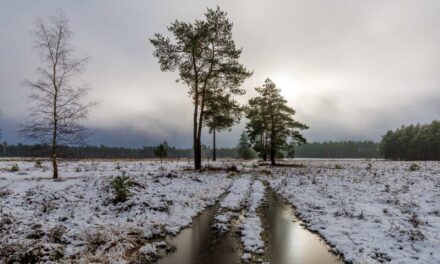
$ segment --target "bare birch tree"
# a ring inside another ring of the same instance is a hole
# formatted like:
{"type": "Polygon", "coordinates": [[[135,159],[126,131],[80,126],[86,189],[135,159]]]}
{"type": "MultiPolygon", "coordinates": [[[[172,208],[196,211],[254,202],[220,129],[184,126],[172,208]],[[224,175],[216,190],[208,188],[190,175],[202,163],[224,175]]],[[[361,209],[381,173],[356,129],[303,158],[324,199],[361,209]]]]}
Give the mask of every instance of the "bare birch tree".
{"type": "Polygon", "coordinates": [[[46,20],[38,18],[33,34],[35,38],[35,48],[40,57],[42,65],[36,69],[39,77],[36,81],[25,81],[25,85],[30,87],[32,91],[30,96],[31,103],[28,121],[22,127],[21,133],[28,138],[50,144],[51,148],[51,157],[53,168],[53,179],[58,178],[57,153],[57,146],[61,144],[78,144],[83,143],[87,135],[87,131],[81,122],[87,115],[89,110],[96,103],[83,103],[84,98],[88,93],[89,89],[86,85],[78,87],[71,85],[71,81],[74,76],[81,73],[86,62],[87,58],[77,59],[73,57],[73,49],[70,44],[72,35],[68,25],[68,20],[61,11],[55,16],[50,17],[46,20]]]}

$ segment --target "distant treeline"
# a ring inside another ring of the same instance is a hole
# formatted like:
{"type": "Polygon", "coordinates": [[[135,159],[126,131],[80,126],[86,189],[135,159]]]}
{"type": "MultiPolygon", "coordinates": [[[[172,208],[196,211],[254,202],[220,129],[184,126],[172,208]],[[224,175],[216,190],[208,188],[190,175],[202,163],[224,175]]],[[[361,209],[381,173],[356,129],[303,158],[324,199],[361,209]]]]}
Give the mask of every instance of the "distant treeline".
{"type": "Polygon", "coordinates": [[[389,131],[383,136],[380,147],[381,152],[385,158],[395,160],[440,160],[440,121],[435,120],[430,124],[421,125],[421,124],[407,126],[403,126],[395,131],[389,131]]]}
{"type": "MultiPolygon", "coordinates": [[[[141,148],[113,147],[102,146],[59,146],[59,157],[64,158],[82,159],[83,158],[135,158],[155,158],[154,150],[154,146],[145,146],[141,148]]],[[[51,150],[49,145],[40,144],[30,145],[25,145],[20,143],[15,145],[9,145],[4,141],[0,146],[0,157],[50,157],[51,150]]],[[[180,149],[173,147],[168,147],[168,158],[189,158],[193,157],[193,149],[180,149]]],[[[217,157],[238,157],[236,148],[217,148],[217,157]]],[[[202,156],[205,158],[211,158],[212,149],[207,146],[202,146],[202,156]]]]}
{"type": "Polygon", "coordinates": [[[380,158],[379,148],[379,144],[371,141],[346,141],[336,142],[331,141],[327,142],[315,142],[302,145],[295,147],[295,156],[305,158],[380,158]]]}
{"type": "MultiPolygon", "coordinates": [[[[379,158],[379,144],[369,141],[362,142],[350,141],[334,142],[312,143],[295,147],[295,157],[302,158],[379,158]]],[[[145,146],[141,148],[109,147],[101,145],[102,146],[59,146],[60,158],[72,158],[76,159],[87,158],[135,158],[155,158],[154,150],[154,146],[145,146]]],[[[34,145],[25,145],[23,144],[9,145],[4,141],[0,146],[0,157],[50,157],[50,146],[38,144],[34,145]]],[[[189,148],[187,149],[179,149],[175,147],[168,147],[168,158],[189,158],[193,157],[193,150],[189,148]]],[[[217,148],[217,157],[224,158],[238,158],[237,148],[217,148]]],[[[212,148],[204,145],[202,148],[202,155],[204,159],[212,157],[212,148]]]]}

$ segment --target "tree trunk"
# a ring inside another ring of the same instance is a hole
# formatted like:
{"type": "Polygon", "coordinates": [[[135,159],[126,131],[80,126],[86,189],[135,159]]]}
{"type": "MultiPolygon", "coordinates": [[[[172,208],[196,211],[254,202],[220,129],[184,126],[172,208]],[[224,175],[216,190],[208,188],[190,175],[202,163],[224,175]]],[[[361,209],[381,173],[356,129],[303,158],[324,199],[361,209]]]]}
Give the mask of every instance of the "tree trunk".
{"type": "Polygon", "coordinates": [[[196,138],[194,144],[194,169],[196,170],[200,170],[201,168],[201,145],[200,138],[196,138]]]}
{"type": "Polygon", "coordinates": [[[275,152],[273,148],[271,146],[270,155],[271,165],[276,165],[275,158],[275,152]]]}
{"type": "MultiPolygon", "coordinates": [[[[57,179],[58,177],[57,157],[57,136],[58,130],[57,132],[58,127],[57,126],[58,122],[57,113],[57,100],[58,90],[56,87],[55,92],[53,104],[53,117],[52,146],[52,155],[53,175],[53,179],[57,179]]],[[[55,85],[55,80],[54,82],[54,87],[55,85]]],[[[55,74],[55,69],[54,72],[55,74]]]]}
{"type": "Polygon", "coordinates": [[[276,150],[275,139],[276,141],[275,133],[274,129],[271,129],[271,134],[272,134],[270,138],[270,155],[271,165],[276,165],[275,159],[276,155],[276,150]]]}
{"type": "Polygon", "coordinates": [[[197,170],[201,169],[201,148],[200,137],[198,137],[198,132],[197,134],[198,129],[198,125],[197,121],[198,117],[198,96],[196,95],[195,99],[194,110],[194,114],[193,119],[194,117],[193,124],[193,141],[194,161],[194,169],[197,170]]]}
{"type": "Polygon", "coordinates": [[[216,131],[214,128],[213,133],[213,156],[212,160],[215,161],[216,161],[216,131]]]}
{"type": "Polygon", "coordinates": [[[58,177],[58,173],[57,160],[57,156],[56,143],[52,145],[52,157],[53,173],[53,179],[57,179],[58,177]]]}
{"type": "Polygon", "coordinates": [[[57,157],[57,121],[55,116],[54,118],[54,123],[52,139],[52,156],[51,154],[53,169],[53,179],[57,179],[58,177],[57,157]]]}

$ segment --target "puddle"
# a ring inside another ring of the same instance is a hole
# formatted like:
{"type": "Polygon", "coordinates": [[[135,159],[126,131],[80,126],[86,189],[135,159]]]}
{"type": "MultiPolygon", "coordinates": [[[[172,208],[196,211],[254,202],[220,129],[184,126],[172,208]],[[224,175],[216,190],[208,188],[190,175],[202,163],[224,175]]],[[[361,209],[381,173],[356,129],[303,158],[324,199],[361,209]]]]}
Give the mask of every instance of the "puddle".
{"type": "Polygon", "coordinates": [[[218,210],[219,206],[213,206],[204,211],[204,212],[193,220],[193,223],[191,228],[184,229],[177,237],[167,238],[167,242],[171,245],[175,246],[177,250],[159,260],[157,263],[162,264],[207,264],[227,264],[241,263],[238,249],[240,245],[238,240],[235,235],[229,232],[222,236],[218,236],[215,231],[211,229],[215,215],[218,210]]]}
{"type": "Polygon", "coordinates": [[[274,191],[269,191],[267,199],[267,223],[268,245],[269,259],[270,263],[283,264],[341,264],[345,263],[332,253],[328,251],[329,247],[319,236],[310,232],[300,225],[298,220],[295,216],[291,207],[279,196],[274,191]]]}
{"type": "MultiPolygon", "coordinates": [[[[312,233],[301,226],[292,209],[284,200],[273,191],[268,191],[266,206],[262,211],[267,214],[267,225],[266,229],[268,241],[266,241],[267,253],[266,259],[273,264],[343,264],[344,262],[338,257],[328,251],[329,247],[318,235],[312,233]]],[[[185,229],[175,237],[169,237],[166,239],[169,244],[176,247],[176,251],[163,257],[156,263],[163,264],[228,264],[241,263],[239,249],[241,243],[238,236],[231,232],[219,237],[214,230],[211,229],[215,215],[218,211],[219,206],[213,206],[204,211],[202,214],[194,218],[192,227],[185,229]]]]}

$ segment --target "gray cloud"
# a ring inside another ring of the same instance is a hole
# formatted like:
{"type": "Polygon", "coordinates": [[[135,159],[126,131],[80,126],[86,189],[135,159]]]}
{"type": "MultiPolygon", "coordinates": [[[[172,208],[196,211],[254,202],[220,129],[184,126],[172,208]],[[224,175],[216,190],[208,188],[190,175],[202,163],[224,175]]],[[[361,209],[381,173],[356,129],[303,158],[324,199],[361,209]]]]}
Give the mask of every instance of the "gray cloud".
{"type": "MultiPolygon", "coordinates": [[[[61,6],[70,18],[77,55],[91,57],[90,63],[78,82],[88,82],[94,88],[89,99],[99,101],[99,105],[90,116],[86,125],[96,132],[90,143],[97,144],[141,146],[165,139],[179,146],[191,146],[191,102],[183,85],[175,82],[178,74],[160,72],[157,62],[151,54],[153,50],[147,39],[157,32],[166,33],[166,27],[176,18],[190,21],[201,17],[206,7],[220,6],[227,11],[234,24],[234,36],[238,45],[244,47],[242,59],[245,65],[254,71],[254,76],[243,84],[249,92],[239,100],[244,103],[255,94],[253,89],[269,77],[276,82],[289,102],[297,111],[297,118],[312,128],[305,133],[309,140],[378,139],[386,130],[410,123],[427,122],[440,117],[440,74],[440,31],[440,1],[306,1],[265,1],[259,0],[237,1],[131,1],[123,3],[119,1],[17,1],[7,0],[0,3],[0,105],[3,115],[0,119],[4,132],[3,138],[12,142],[20,140],[15,133],[17,125],[26,114],[26,88],[19,85],[25,78],[34,79],[38,60],[32,49],[31,29],[35,18],[52,14],[61,6]]],[[[220,145],[235,145],[243,123],[228,133],[220,135],[220,145]]],[[[210,143],[208,134],[204,142],[210,143]]]]}

